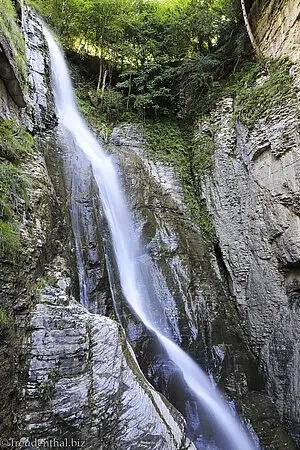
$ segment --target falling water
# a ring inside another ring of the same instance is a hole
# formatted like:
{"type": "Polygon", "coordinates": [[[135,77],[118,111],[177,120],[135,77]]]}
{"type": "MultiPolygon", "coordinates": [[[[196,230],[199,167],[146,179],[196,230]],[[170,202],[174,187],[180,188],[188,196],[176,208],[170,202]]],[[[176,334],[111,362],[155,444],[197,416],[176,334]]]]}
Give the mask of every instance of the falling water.
{"type": "Polygon", "coordinates": [[[167,327],[164,321],[160,323],[153,317],[151,305],[151,289],[143,273],[143,267],[139,261],[140,249],[127,203],[114,166],[111,157],[105,152],[88,127],[78,111],[74,98],[71,81],[63,54],[49,31],[44,26],[44,31],[50,52],[55,100],[58,116],[61,124],[72,137],[73,143],[82,150],[90,162],[98,188],[104,212],[108,223],[122,291],[125,297],[139,318],[150,331],[154,333],[165,349],[170,359],[179,369],[188,387],[195,395],[201,407],[205,412],[216,437],[221,436],[222,443],[218,448],[224,450],[254,450],[255,446],[223,400],[206,375],[192,359],[179,347],[170,338],[167,327]]]}

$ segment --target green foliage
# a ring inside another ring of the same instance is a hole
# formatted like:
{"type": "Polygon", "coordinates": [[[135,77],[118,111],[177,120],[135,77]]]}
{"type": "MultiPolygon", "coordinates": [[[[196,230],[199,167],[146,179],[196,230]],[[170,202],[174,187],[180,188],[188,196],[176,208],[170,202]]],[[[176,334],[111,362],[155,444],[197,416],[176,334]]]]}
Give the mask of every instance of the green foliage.
{"type": "MultiPolygon", "coordinates": [[[[215,148],[214,142],[213,133],[211,129],[206,129],[206,131],[201,131],[197,133],[193,138],[192,153],[193,167],[194,173],[195,181],[199,186],[202,176],[209,172],[213,168],[212,158],[215,148]]],[[[201,120],[198,125],[199,127],[202,125],[201,120]]]]}
{"type": "Polygon", "coordinates": [[[12,162],[16,162],[20,161],[23,157],[32,153],[33,138],[31,134],[25,131],[23,127],[18,125],[12,120],[6,120],[0,119],[0,156],[5,158],[12,162]]]}
{"type": "Polygon", "coordinates": [[[54,275],[48,273],[44,276],[39,277],[36,282],[35,287],[36,289],[41,290],[42,290],[49,286],[53,287],[57,285],[57,280],[54,275]]]}
{"type": "Polygon", "coordinates": [[[105,91],[102,95],[102,101],[99,107],[100,111],[105,115],[107,120],[111,122],[115,122],[121,118],[125,110],[125,100],[121,92],[119,92],[113,89],[110,89],[105,91]]]}
{"type": "Polygon", "coordinates": [[[20,126],[16,125],[14,121],[0,119],[0,155],[1,159],[0,166],[0,252],[12,260],[15,260],[17,256],[21,251],[19,227],[18,222],[26,209],[28,205],[27,182],[26,178],[21,173],[16,164],[26,156],[32,153],[33,137],[20,126]]]}
{"type": "Polygon", "coordinates": [[[55,386],[54,382],[50,379],[49,380],[41,382],[37,385],[38,390],[40,398],[45,401],[48,401],[52,399],[50,398],[53,398],[55,386]]]}
{"type": "Polygon", "coordinates": [[[11,259],[14,259],[18,255],[21,250],[19,231],[14,225],[6,222],[0,219],[0,253],[2,252],[11,259]]]}
{"type": "Polygon", "coordinates": [[[266,60],[259,62],[248,63],[241,72],[237,73],[235,77],[234,82],[226,91],[231,92],[236,95],[236,109],[235,118],[244,123],[248,128],[252,128],[256,120],[262,117],[266,117],[274,108],[279,107],[285,100],[296,98],[292,85],[292,77],[290,70],[292,63],[287,59],[279,60],[266,60]]]}
{"type": "Polygon", "coordinates": [[[157,0],[47,0],[49,1],[35,0],[47,19],[55,28],[66,47],[81,54],[87,53],[98,58],[98,77],[94,81],[93,90],[103,91],[103,110],[110,120],[116,120],[125,104],[127,111],[132,111],[144,119],[148,116],[157,118],[175,114],[188,118],[192,105],[199,104],[205,99],[204,104],[208,103],[212,84],[216,81],[236,70],[245,52],[246,42],[244,37],[239,2],[235,0],[187,0],[183,1],[157,0]],[[117,95],[113,88],[117,88],[125,97],[125,103],[117,95]]]}
{"type": "Polygon", "coordinates": [[[87,88],[75,88],[75,93],[78,105],[80,110],[85,117],[91,125],[92,125],[96,124],[98,120],[100,120],[96,107],[91,100],[91,99],[89,95],[89,89],[87,88]]]}
{"type": "Polygon", "coordinates": [[[106,135],[110,133],[109,124],[113,124],[122,120],[125,112],[125,100],[122,94],[114,89],[110,89],[101,94],[95,90],[88,89],[83,87],[75,89],[78,106],[88,122],[93,128],[96,131],[102,136],[104,131],[106,135]]]}
{"type": "Polygon", "coordinates": [[[24,204],[28,201],[26,187],[26,182],[16,167],[12,164],[2,164],[0,166],[0,251],[12,259],[21,251],[20,238],[17,224],[15,220],[18,214],[20,202],[24,204]]]}
{"type": "Polygon", "coordinates": [[[151,121],[145,123],[145,129],[148,153],[150,158],[161,161],[166,165],[178,166],[179,167],[183,165],[188,156],[186,146],[179,123],[175,121],[166,120],[161,122],[151,121]]]}
{"type": "Polygon", "coordinates": [[[12,52],[12,60],[14,67],[15,71],[19,76],[21,81],[25,84],[27,80],[27,61],[25,47],[25,42],[22,34],[17,24],[16,10],[11,0],[1,0],[0,5],[0,33],[8,39],[12,52]]]}
{"type": "MultiPolygon", "coordinates": [[[[208,245],[212,245],[215,239],[215,235],[212,223],[208,215],[205,202],[199,194],[199,187],[195,175],[195,169],[193,165],[193,155],[196,147],[198,148],[200,143],[195,141],[193,128],[183,128],[178,121],[165,120],[167,121],[157,122],[153,121],[145,123],[145,133],[148,153],[150,158],[155,161],[159,161],[174,168],[182,183],[184,197],[192,218],[199,226],[203,237],[208,245]]],[[[198,164],[197,169],[203,173],[211,168],[211,153],[213,150],[211,140],[207,149],[205,146],[202,151],[202,161],[199,155],[197,162],[198,164]],[[201,167],[201,160],[203,165],[201,167]]]]}

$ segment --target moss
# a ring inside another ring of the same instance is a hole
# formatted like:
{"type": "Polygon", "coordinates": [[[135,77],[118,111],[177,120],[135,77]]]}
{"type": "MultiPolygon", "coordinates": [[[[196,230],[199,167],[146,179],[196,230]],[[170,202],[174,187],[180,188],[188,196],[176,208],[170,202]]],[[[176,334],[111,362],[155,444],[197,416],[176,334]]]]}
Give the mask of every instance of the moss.
{"type": "Polygon", "coordinates": [[[19,222],[25,211],[28,206],[28,182],[16,164],[26,156],[32,153],[33,149],[33,137],[20,126],[16,125],[14,121],[0,119],[0,155],[2,162],[0,162],[0,252],[13,261],[22,249],[20,243],[19,222]]]}
{"type": "Polygon", "coordinates": [[[157,161],[161,161],[165,165],[173,167],[182,182],[184,198],[187,205],[190,211],[191,217],[200,228],[203,238],[208,245],[212,245],[215,239],[215,235],[213,225],[206,208],[205,200],[201,199],[201,194],[199,191],[199,176],[210,169],[212,166],[211,156],[214,149],[212,136],[201,143],[201,138],[194,138],[194,128],[183,128],[179,122],[172,120],[162,122],[146,122],[144,126],[145,130],[147,150],[150,159],[157,161]],[[196,167],[194,167],[194,160],[197,148],[196,167]]]}
{"type": "MultiPolygon", "coordinates": [[[[2,163],[4,164],[0,164],[0,220],[8,221],[18,214],[19,205],[23,203],[28,204],[27,186],[27,182],[24,176],[20,172],[18,168],[14,165],[10,163],[8,164],[2,163]]],[[[23,204],[22,206],[22,212],[23,210],[23,204]]]]}
{"type": "Polygon", "coordinates": [[[146,242],[150,242],[154,237],[156,235],[157,223],[154,214],[147,208],[142,206],[141,211],[142,215],[146,220],[143,226],[143,235],[146,240],[146,242]]]}
{"type": "Polygon", "coordinates": [[[24,86],[27,81],[27,61],[25,47],[25,42],[21,32],[17,24],[17,20],[16,11],[11,0],[1,0],[0,7],[0,33],[6,37],[10,43],[12,51],[12,56],[13,64],[15,72],[19,74],[20,80],[24,86]]]}
{"type": "Polygon", "coordinates": [[[37,388],[38,388],[39,395],[42,400],[47,401],[53,398],[55,386],[52,380],[50,378],[48,381],[44,381],[38,384],[37,388]]]}
{"type": "Polygon", "coordinates": [[[8,257],[13,260],[14,260],[21,251],[20,236],[18,228],[15,224],[5,222],[0,219],[0,253],[4,253],[8,257]]]}
{"type": "Polygon", "coordinates": [[[31,134],[25,131],[23,127],[18,125],[12,120],[6,120],[0,119],[0,156],[12,162],[19,162],[23,157],[32,153],[33,149],[33,138],[31,134]]]}
{"type": "Polygon", "coordinates": [[[4,308],[0,308],[0,333],[2,333],[7,329],[8,329],[10,325],[10,321],[6,310],[4,308]]]}
{"type": "Polygon", "coordinates": [[[243,70],[235,75],[233,83],[229,86],[228,85],[223,93],[233,93],[236,97],[235,108],[235,119],[240,121],[246,125],[249,129],[253,128],[256,121],[260,118],[268,116],[272,110],[279,107],[286,100],[296,99],[296,95],[292,85],[293,76],[289,73],[293,63],[286,58],[278,60],[264,60],[261,62],[256,62],[248,63],[243,70]]]}
{"type": "Polygon", "coordinates": [[[196,182],[200,180],[204,173],[210,172],[213,167],[212,158],[215,148],[214,140],[213,135],[205,132],[201,132],[201,133],[195,136],[193,143],[193,164],[196,182]]]}

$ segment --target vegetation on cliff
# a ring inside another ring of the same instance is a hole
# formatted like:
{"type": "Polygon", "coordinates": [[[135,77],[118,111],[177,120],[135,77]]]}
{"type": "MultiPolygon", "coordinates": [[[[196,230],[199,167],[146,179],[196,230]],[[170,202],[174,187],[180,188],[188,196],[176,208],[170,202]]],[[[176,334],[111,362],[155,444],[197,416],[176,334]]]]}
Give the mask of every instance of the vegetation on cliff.
{"type": "Polygon", "coordinates": [[[25,41],[23,36],[18,26],[17,21],[18,21],[15,6],[11,0],[1,0],[0,7],[0,35],[2,39],[6,40],[8,44],[11,51],[11,61],[13,65],[14,70],[16,74],[19,78],[23,85],[27,82],[27,60],[25,48],[25,41]]]}
{"type": "MultiPolygon", "coordinates": [[[[197,176],[193,167],[193,154],[198,143],[194,140],[192,124],[197,115],[210,109],[214,96],[215,84],[234,73],[249,53],[249,47],[238,0],[187,0],[183,1],[151,0],[95,0],[91,1],[73,0],[36,0],[34,4],[55,29],[68,53],[76,88],[76,93],[80,108],[96,131],[107,137],[111,125],[119,121],[144,121],[148,152],[151,157],[174,167],[182,182],[186,201],[190,209],[192,218],[199,224],[206,242],[213,243],[214,232],[199,190],[200,184],[195,182],[197,176]]],[[[199,161],[205,160],[205,168],[209,166],[210,157],[205,146],[202,151],[197,153],[199,161]]]]}
{"type": "MultiPolygon", "coordinates": [[[[265,115],[285,97],[291,94],[290,66],[288,62],[253,61],[238,0],[190,0],[180,1],[158,0],[42,0],[31,1],[53,26],[68,53],[74,76],[79,106],[95,130],[106,138],[112,125],[119,121],[142,121],[145,125],[148,150],[152,158],[172,165],[180,176],[191,215],[200,226],[207,242],[213,242],[214,234],[200,191],[201,179],[212,165],[213,143],[213,134],[204,134],[201,139],[195,137],[194,121],[211,109],[216,101],[224,94],[236,95],[236,118],[250,128],[258,117],[265,115]]],[[[24,133],[15,129],[10,135],[12,142],[7,146],[1,141],[2,155],[15,164],[20,155],[28,150],[31,144],[24,133]]],[[[10,0],[5,0],[9,5],[5,28],[17,20],[10,0]]],[[[8,229],[6,235],[15,236],[10,224],[8,229]]],[[[1,126],[0,135],[9,131],[1,126]]]]}
{"type": "Polygon", "coordinates": [[[190,209],[192,218],[199,224],[204,238],[209,243],[214,242],[214,232],[201,193],[201,179],[212,166],[213,142],[213,130],[195,138],[195,121],[210,110],[222,95],[234,95],[236,99],[236,118],[250,128],[257,118],[265,115],[291,92],[291,80],[288,62],[257,61],[253,60],[238,0],[189,0],[172,2],[165,0],[95,0],[91,1],[73,0],[36,0],[35,4],[54,27],[68,53],[74,79],[79,106],[95,130],[106,139],[115,122],[144,122],[149,156],[175,168],[182,182],[186,201],[190,209]]]}
{"type": "Polygon", "coordinates": [[[278,60],[265,59],[258,62],[254,62],[246,64],[242,71],[234,76],[234,82],[230,84],[228,91],[236,96],[236,109],[235,118],[251,129],[259,118],[266,117],[275,108],[280,107],[285,100],[296,98],[295,92],[292,85],[292,76],[290,72],[292,64],[288,58],[278,60]]]}
{"type": "Polygon", "coordinates": [[[19,169],[18,165],[26,155],[32,152],[33,139],[31,135],[24,131],[23,127],[19,126],[12,120],[6,120],[0,119],[0,251],[5,253],[7,257],[13,258],[20,250],[19,223],[24,210],[28,204],[27,185],[27,181],[19,169]]]}

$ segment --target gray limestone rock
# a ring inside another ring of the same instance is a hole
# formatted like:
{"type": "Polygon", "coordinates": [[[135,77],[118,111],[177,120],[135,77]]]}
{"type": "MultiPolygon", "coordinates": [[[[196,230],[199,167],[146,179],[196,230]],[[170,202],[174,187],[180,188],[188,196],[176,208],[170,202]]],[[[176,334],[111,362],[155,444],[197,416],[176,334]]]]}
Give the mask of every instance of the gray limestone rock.
{"type": "Polygon", "coordinates": [[[300,329],[299,300],[300,252],[300,203],[300,147],[299,120],[295,103],[285,102],[266,118],[259,119],[251,132],[240,123],[234,125],[233,114],[234,107],[232,98],[227,98],[220,102],[210,118],[218,127],[214,135],[215,151],[213,158],[214,166],[212,174],[202,178],[202,189],[214,221],[223,259],[227,268],[230,285],[252,349],[258,358],[267,378],[269,392],[283,421],[291,433],[300,443],[300,360],[299,355],[300,329]]]}
{"type": "MultiPolygon", "coordinates": [[[[147,382],[139,368],[133,353],[120,326],[108,318],[89,313],[69,295],[74,283],[74,271],[71,266],[73,259],[67,242],[71,234],[67,208],[67,198],[58,154],[60,150],[58,134],[51,129],[55,123],[52,100],[49,94],[49,70],[41,26],[29,10],[25,10],[23,15],[28,57],[31,69],[30,81],[32,89],[28,98],[27,108],[20,113],[0,86],[0,94],[6,103],[0,111],[2,118],[12,117],[37,134],[35,138],[35,152],[22,163],[21,170],[29,182],[29,207],[19,211],[21,218],[21,241],[25,251],[21,253],[18,261],[0,260],[0,304],[10,313],[10,328],[1,332],[0,360],[1,364],[0,379],[2,407],[0,420],[1,436],[23,439],[23,446],[36,449],[41,448],[38,439],[67,439],[68,446],[72,440],[85,441],[85,448],[109,450],[115,449],[195,449],[185,435],[185,422],[181,415],[147,382]],[[64,263],[64,259],[57,254],[62,254],[68,258],[68,268],[64,263]]],[[[91,248],[88,254],[91,267],[90,274],[102,277],[97,255],[91,248]]],[[[87,209],[85,215],[92,214],[92,207],[88,201],[87,209]]],[[[91,232],[89,244],[94,237],[91,232]]]]}
{"type": "MultiPolygon", "coordinates": [[[[152,263],[146,253],[140,258],[147,263],[149,277],[155,280],[155,294],[163,306],[174,339],[186,350],[194,356],[211,377],[224,388],[227,395],[237,401],[245,415],[253,420],[263,448],[271,449],[276,444],[283,445],[287,448],[294,449],[294,445],[280,425],[277,413],[264,391],[264,383],[253,360],[253,356],[243,342],[244,336],[244,324],[238,315],[223,280],[224,269],[220,249],[216,256],[203,242],[199,229],[192,221],[184,201],[183,191],[180,179],[172,167],[164,167],[161,163],[149,159],[142,125],[130,125],[117,126],[113,131],[108,142],[107,148],[112,154],[118,167],[140,237],[152,259],[152,263]]],[[[145,340],[142,329],[132,323],[130,317],[126,324],[126,331],[137,353],[142,342],[143,355],[141,363],[144,369],[165,393],[172,384],[173,375],[172,369],[168,372],[165,361],[154,356],[145,358],[145,340]]],[[[225,158],[235,144],[235,135],[219,111],[218,119],[223,121],[219,133],[227,138],[226,145],[219,149],[217,156],[225,158]]],[[[228,232],[233,238],[234,232],[232,223],[235,203],[229,201],[226,211],[216,202],[217,210],[213,210],[215,199],[211,197],[210,210],[221,218],[228,213],[228,232]]],[[[222,114],[230,114],[233,102],[229,99],[220,105],[222,114]]],[[[198,131],[212,136],[211,125],[208,120],[198,131]]],[[[226,174],[222,175],[220,170],[220,177],[224,185],[228,186],[228,197],[232,181],[226,174]]],[[[171,400],[180,408],[180,397],[177,393],[171,400]]],[[[244,259],[241,263],[241,277],[245,276],[246,267],[244,259]]],[[[190,415],[189,432],[196,435],[190,415]]],[[[237,248],[233,243],[231,253],[237,255],[237,248]]],[[[215,187],[213,181],[207,180],[211,189],[215,187]]],[[[253,315],[262,313],[253,309],[253,315]]]]}
{"type": "Polygon", "coordinates": [[[41,290],[39,302],[33,312],[31,321],[32,339],[29,376],[23,391],[18,417],[18,426],[21,431],[20,437],[30,440],[55,437],[61,439],[66,436],[70,439],[85,441],[84,449],[102,449],[135,450],[150,449],[164,450],[195,448],[185,439],[185,423],[179,413],[147,382],[139,368],[133,352],[127,342],[123,331],[117,323],[106,317],[89,313],[71,297],[67,293],[68,280],[64,276],[65,271],[63,261],[59,259],[54,262],[54,270],[47,272],[53,283],[41,290]]]}

